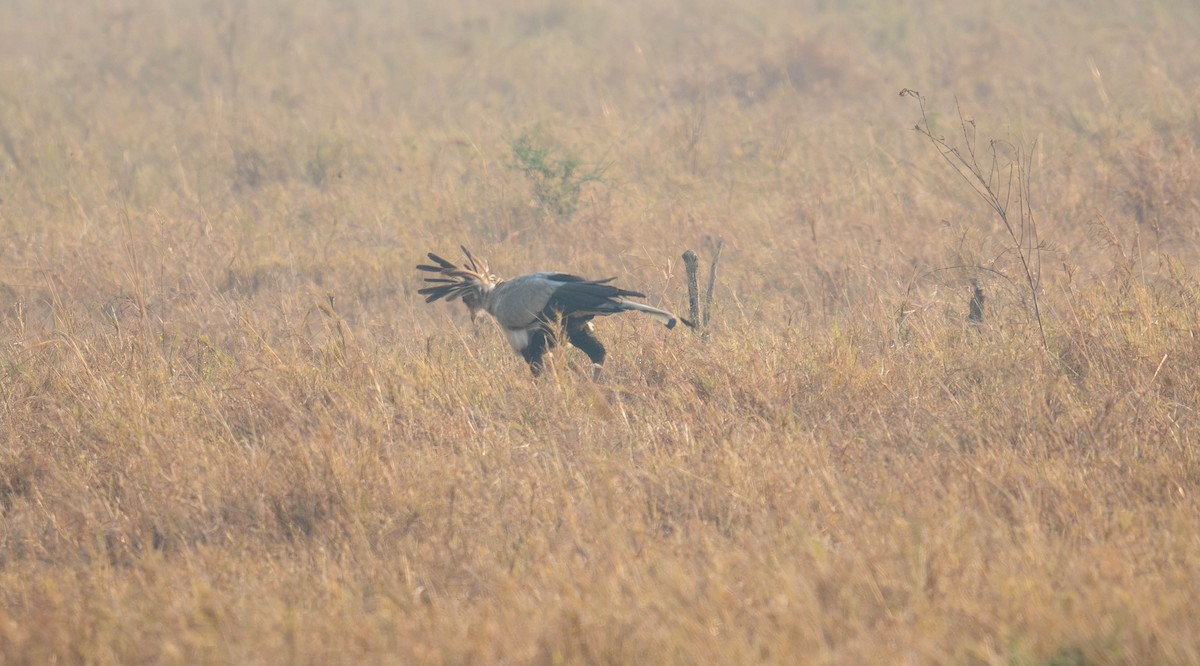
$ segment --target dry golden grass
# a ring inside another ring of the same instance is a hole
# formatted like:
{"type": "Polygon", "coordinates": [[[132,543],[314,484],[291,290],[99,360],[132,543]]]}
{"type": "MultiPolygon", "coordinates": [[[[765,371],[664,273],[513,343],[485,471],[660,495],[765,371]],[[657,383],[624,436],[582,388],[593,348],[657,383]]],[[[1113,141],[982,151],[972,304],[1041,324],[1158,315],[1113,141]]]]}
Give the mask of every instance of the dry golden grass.
{"type": "Polygon", "coordinates": [[[1200,663],[1200,341],[1200,157],[1200,12],[1193,2],[1007,2],[797,3],[476,1],[208,3],[82,0],[69,7],[20,0],[0,5],[0,663],[1200,663]],[[599,324],[612,349],[605,381],[596,384],[569,350],[536,382],[490,326],[472,327],[461,308],[421,303],[414,265],[427,250],[448,253],[465,242],[503,275],[550,267],[618,278],[672,309],[686,308],[681,251],[725,239],[709,342],[629,315],[599,324]],[[912,129],[920,113],[903,86],[927,95],[934,130],[956,138],[955,98],[980,133],[1032,151],[1034,210],[1044,242],[1041,296],[1048,346],[1041,348],[1011,249],[998,222],[912,129]],[[531,135],[601,178],[580,184],[577,209],[557,212],[515,165],[510,142],[531,135]],[[966,324],[971,277],[981,280],[988,300],[982,326],[966,324]]]}

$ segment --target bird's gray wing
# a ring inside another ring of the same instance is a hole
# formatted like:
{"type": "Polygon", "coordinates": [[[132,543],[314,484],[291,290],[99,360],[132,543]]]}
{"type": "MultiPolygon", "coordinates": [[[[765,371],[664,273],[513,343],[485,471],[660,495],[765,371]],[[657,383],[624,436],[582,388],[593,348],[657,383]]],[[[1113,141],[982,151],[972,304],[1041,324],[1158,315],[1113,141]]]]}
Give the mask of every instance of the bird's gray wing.
{"type": "Polygon", "coordinates": [[[584,317],[613,314],[629,309],[623,303],[623,298],[645,298],[641,293],[623,289],[607,284],[615,278],[588,280],[572,274],[545,272],[521,276],[497,285],[489,296],[489,311],[506,328],[523,328],[561,317],[584,317]]]}
{"type": "Polygon", "coordinates": [[[612,278],[604,280],[560,283],[547,302],[543,312],[543,317],[550,318],[557,316],[580,316],[613,314],[626,310],[622,298],[641,298],[645,296],[641,293],[623,289],[607,284],[612,278]]]}
{"type": "Polygon", "coordinates": [[[550,272],[537,274],[557,282],[587,282],[587,279],[576,275],[564,273],[550,272]]]}
{"type": "Polygon", "coordinates": [[[595,284],[604,284],[609,283],[617,278],[611,277],[598,280],[591,280],[576,275],[563,273],[541,273],[547,278],[559,282],[585,282],[595,284]]]}
{"type": "Polygon", "coordinates": [[[553,294],[564,282],[553,280],[550,273],[541,273],[522,276],[501,283],[494,288],[488,297],[488,310],[502,326],[513,329],[529,327],[535,325],[553,294]]]}

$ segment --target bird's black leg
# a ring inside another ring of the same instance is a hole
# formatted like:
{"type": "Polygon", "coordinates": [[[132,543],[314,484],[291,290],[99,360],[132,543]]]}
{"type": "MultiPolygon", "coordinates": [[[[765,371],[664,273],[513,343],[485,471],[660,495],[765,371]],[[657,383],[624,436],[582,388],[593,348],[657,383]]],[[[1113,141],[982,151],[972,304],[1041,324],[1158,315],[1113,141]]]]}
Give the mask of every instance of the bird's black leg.
{"type": "Polygon", "coordinates": [[[588,355],[592,362],[597,365],[602,365],[606,356],[606,350],[602,344],[592,333],[590,321],[573,321],[568,324],[567,329],[568,341],[588,355]]]}
{"type": "Polygon", "coordinates": [[[528,364],[534,376],[539,376],[543,369],[543,358],[549,348],[555,346],[552,337],[544,330],[537,330],[530,333],[529,342],[527,346],[521,350],[521,354],[528,364]]]}

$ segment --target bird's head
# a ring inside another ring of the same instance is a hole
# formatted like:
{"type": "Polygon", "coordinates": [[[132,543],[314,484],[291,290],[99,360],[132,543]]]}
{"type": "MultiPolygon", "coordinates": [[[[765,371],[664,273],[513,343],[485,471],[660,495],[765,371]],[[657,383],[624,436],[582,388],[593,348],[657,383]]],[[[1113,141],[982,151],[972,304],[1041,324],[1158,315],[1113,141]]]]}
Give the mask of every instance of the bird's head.
{"type": "Polygon", "coordinates": [[[471,319],[474,324],[480,314],[484,309],[482,302],[483,298],[483,294],[479,291],[471,291],[466,293],[462,297],[462,301],[467,308],[471,319]]]}
{"type": "Polygon", "coordinates": [[[427,256],[437,265],[417,265],[418,270],[438,274],[434,277],[425,278],[425,282],[431,283],[435,285],[418,290],[418,293],[426,296],[426,302],[430,302],[443,298],[449,301],[460,298],[467,307],[473,322],[484,309],[484,299],[500,280],[489,272],[486,262],[479,262],[464,246],[462,248],[469,262],[460,267],[430,252],[427,256]]]}

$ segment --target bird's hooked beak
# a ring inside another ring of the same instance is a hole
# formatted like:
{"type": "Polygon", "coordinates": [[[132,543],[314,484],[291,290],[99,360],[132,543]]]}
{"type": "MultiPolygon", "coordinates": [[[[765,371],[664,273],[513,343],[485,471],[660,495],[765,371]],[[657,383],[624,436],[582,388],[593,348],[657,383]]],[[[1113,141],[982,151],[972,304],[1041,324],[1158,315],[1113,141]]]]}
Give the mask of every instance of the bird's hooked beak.
{"type": "Polygon", "coordinates": [[[463,303],[467,306],[471,320],[473,324],[477,323],[478,318],[483,309],[482,305],[479,298],[473,294],[471,294],[463,297],[463,303]]]}

